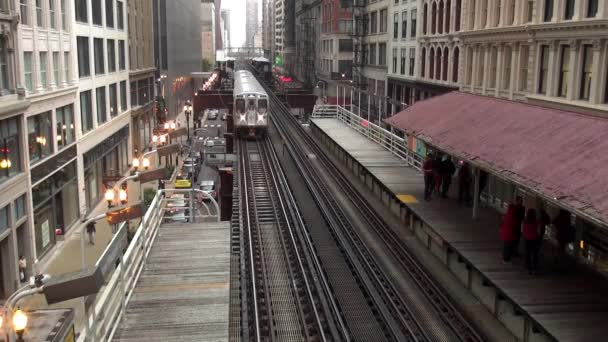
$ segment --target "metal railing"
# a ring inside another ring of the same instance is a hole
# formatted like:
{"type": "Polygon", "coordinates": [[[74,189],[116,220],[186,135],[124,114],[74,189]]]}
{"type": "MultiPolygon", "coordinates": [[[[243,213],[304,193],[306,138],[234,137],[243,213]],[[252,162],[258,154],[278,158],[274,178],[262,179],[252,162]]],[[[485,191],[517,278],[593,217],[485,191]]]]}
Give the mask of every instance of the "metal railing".
{"type": "Polygon", "coordinates": [[[420,171],[422,167],[423,158],[407,146],[407,140],[361,117],[341,106],[335,105],[316,105],[313,111],[312,118],[335,118],[341,121],[345,124],[374,142],[378,144],[406,162],[408,166],[410,166],[420,171]]]}

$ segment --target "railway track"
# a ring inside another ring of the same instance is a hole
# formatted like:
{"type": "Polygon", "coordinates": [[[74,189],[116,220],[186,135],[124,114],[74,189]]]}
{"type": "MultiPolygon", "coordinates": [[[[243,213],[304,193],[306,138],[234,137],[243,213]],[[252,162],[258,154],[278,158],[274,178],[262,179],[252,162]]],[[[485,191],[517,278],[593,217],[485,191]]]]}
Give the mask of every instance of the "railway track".
{"type": "Polygon", "coordinates": [[[239,169],[241,224],[242,239],[245,253],[241,253],[241,268],[244,290],[243,330],[243,341],[335,341],[348,340],[349,336],[340,315],[331,291],[323,275],[317,274],[321,269],[311,245],[296,228],[303,224],[293,200],[284,193],[290,194],[286,182],[276,160],[276,153],[268,140],[256,141],[239,140],[239,169]]]}
{"type": "MultiPolygon", "coordinates": [[[[332,231],[332,235],[344,251],[345,256],[369,297],[369,305],[375,309],[385,331],[385,338],[389,340],[408,341],[480,341],[484,340],[459,312],[440,285],[435,282],[424,268],[405,247],[391,228],[352,184],[348,178],[325,154],[322,148],[306,133],[284,105],[272,94],[271,90],[266,87],[271,103],[273,123],[277,128],[284,140],[288,141],[288,147],[306,183],[332,231]],[[362,240],[335,198],[326,190],[329,177],[360,211],[365,222],[385,245],[388,252],[400,265],[416,285],[416,293],[403,296],[392,284],[362,240]],[[314,168],[319,165],[324,169],[322,175],[314,168]],[[430,307],[423,307],[422,303],[430,303],[430,307]],[[416,297],[425,299],[418,301],[416,297]]],[[[343,290],[334,284],[337,299],[343,290]]],[[[322,259],[324,264],[334,262],[330,259],[322,259]]],[[[360,340],[361,336],[355,335],[353,339],[360,340]]]]}

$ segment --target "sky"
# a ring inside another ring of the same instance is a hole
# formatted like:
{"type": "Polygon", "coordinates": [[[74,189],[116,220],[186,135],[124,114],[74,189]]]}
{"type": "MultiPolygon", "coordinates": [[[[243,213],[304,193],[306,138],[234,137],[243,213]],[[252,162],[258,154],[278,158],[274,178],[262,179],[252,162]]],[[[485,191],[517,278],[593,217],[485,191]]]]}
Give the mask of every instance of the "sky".
{"type": "MultiPolygon", "coordinates": [[[[231,43],[232,47],[240,47],[244,45],[246,33],[245,30],[245,18],[246,0],[222,0],[221,5],[222,9],[230,9],[230,17],[231,43]]],[[[261,21],[261,0],[258,0],[258,21],[261,21]]]]}

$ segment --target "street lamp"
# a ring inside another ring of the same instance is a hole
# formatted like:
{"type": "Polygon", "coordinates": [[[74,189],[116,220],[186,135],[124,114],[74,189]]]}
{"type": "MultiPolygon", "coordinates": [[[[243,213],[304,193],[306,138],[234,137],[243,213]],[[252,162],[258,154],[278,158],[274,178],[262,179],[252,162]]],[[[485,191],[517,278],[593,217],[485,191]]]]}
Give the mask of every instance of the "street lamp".
{"type": "Polygon", "coordinates": [[[111,189],[107,189],[104,195],[105,200],[108,202],[108,207],[111,207],[114,199],[114,190],[110,188],[111,189]]]}
{"type": "Polygon", "coordinates": [[[139,158],[135,157],[134,159],[133,157],[132,164],[133,168],[137,171],[140,165],[140,161],[139,158]]]}
{"type": "Polygon", "coordinates": [[[192,104],[191,104],[190,100],[187,100],[185,105],[184,106],[184,112],[186,117],[187,137],[187,141],[190,142],[190,133],[189,129],[190,123],[190,115],[192,114],[193,108],[192,104]]]}
{"type": "Polygon", "coordinates": [[[12,322],[13,320],[13,325],[15,332],[18,336],[18,341],[23,341],[23,334],[27,325],[28,319],[27,315],[20,309],[18,308],[16,312],[13,315],[12,322]]]}
{"type": "Polygon", "coordinates": [[[145,156],[142,160],[142,166],[146,171],[150,166],[150,160],[146,157],[145,156]]]}
{"type": "Polygon", "coordinates": [[[127,194],[126,190],[121,188],[119,191],[119,199],[122,204],[126,204],[127,202],[127,194]]]}

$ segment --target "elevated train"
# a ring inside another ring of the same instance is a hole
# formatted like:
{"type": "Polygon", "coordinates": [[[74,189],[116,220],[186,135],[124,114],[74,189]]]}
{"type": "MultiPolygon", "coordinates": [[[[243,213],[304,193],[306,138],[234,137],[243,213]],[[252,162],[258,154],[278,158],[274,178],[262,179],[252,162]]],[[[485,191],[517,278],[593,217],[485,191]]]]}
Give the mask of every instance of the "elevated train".
{"type": "Polygon", "coordinates": [[[243,138],[256,138],[263,137],[267,134],[268,128],[268,114],[269,100],[266,92],[252,73],[246,70],[234,71],[234,107],[233,116],[234,120],[235,134],[243,138]]]}

